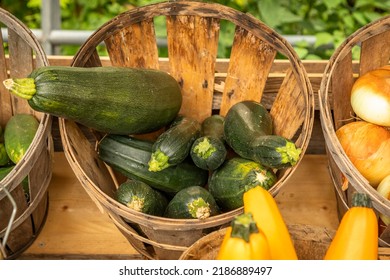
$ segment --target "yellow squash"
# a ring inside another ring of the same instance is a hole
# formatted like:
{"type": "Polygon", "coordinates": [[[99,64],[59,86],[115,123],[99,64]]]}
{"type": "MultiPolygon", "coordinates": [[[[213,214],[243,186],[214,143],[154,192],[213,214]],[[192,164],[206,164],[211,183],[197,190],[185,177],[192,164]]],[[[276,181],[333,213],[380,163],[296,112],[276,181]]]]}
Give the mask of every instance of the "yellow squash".
{"type": "Polygon", "coordinates": [[[298,259],[293,242],[286,225],[275,201],[271,194],[266,190],[259,186],[257,186],[246,191],[243,196],[244,212],[247,213],[252,213],[253,217],[256,222],[259,229],[262,230],[267,238],[270,248],[271,258],[275,260],[296,260],[298,259]]]}
{"type": "Polygon", "coordinates": [[[217,260],[270,260],[271,258],[269,246],[266,238],[263,232],[259,231],[253,218],[249,212],[245,214],[242,214],[234,218],[231,224],[227,229],[223,240],[218,252],[217,260]]]}
{"type": "Polygon", "coordinates": [[[378,221],[375,213],[372,207],[371,200],[367,194],[363,193],[353,193],[351,206],[344,215],[341,221],[333,239],[324,257],[325,260],[378,260],[378,221]]]}

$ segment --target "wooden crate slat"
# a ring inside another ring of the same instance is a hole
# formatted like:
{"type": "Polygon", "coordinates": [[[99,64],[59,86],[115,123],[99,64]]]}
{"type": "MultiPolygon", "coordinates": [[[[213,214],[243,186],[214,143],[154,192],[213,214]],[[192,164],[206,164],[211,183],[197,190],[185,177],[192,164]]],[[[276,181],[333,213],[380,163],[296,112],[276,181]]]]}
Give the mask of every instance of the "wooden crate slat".
{"type": "Polygon", "coordinates": [[[291,140],[302,124],[304,120],[305,116],[305,110],[306,110],[304,97],[301,95],[300,87],[297,83],[297,81],[291,68],[287,71],[286,76],[281,85],[278,93],[272,107],[270,112],[273,120],[274,134],[278,135],[283,136],[291,140]]]}
{"type": "Polygon", "coordinates": [[[158,56],[158,51],[155,34],[153,20],[145,20],[122,29],[109,37],[105,41],[106,47],[113,66],[119,66],[134,67],[159,69],[158,56]]]}
{"type": "Polygon", "coordinates": [[[269,72],[272,66],[276,53],[276,51],[266,42],[256,37],[241,27],[237,27],[235,33],[234,40],[231,52],[229,65],[226,78],[224,91],[222,97],[220,114],[224,116],[232,105],[243,100],[250,100],[261,101],[263,90],[265,86],[269,72]]]}
{"type": "Polygon", "coordinates": [[[167,32],[170,73],[179,83],[182,89],[183,100],[181,112],[185,112],[186,116],[196,119],[201,122],[206,118],[211,115],[212,111],[215,65],[217,54],[218,42],[220,25],[219,24],[219,19],[211,18],[204,18],[197,16],[169,16],[167,19],[167,32]]]}
{"type": "MultiPolygon", "coordinates": [[[[30,46],[15,32],[11,29],[8,29],[9,42],[10,68],[10,76],[13,78],[24,78],[28,76],[31,72],[33,68],[33,61],[32,50],[30,46]]],[[[14,113],[21,113],[34,114],[34,111],[31,109],[26,100],[12,95],[12,100],[14,113]]]]}
{"type": "Polygon", "coordinates": [[[351,121],[353,117],[353,112],[350,101],[350,94],[354,81],[352,65],[352,54],[350,51],[344,58],[340,60],[334,70],[334,74],[332,75],[331,86],[331,90],[333,98],[332,102],[333,106],[334,119],[339,121],[334,124],[336,130],[340,127],[347,123],[351,121]],[[347,92],[349,94],[344,94],[347,92]]]}
{"type": "Polygon", "coordinates": [[[390,56],[390,49],[388,46],[390,39],[390,30],[374,36],[362,42],[361,47],[360,72],[360,76],[367,72],[388,64],[390,56]]]}
{"type": "Polygon", "coordinates": [[[0,104],[4,104],[1,109],[0,112],[0,124],[4,130],[5,125],[9,119],[12,115],[11,99],[11,95],[8,90],[4,87],[3,82],[5,79],[9,78],[7,72],[8,59],[7,59],[5,55],[5,51],[3,47],[4,45],[4,41],[3,43],[1,28],[0,31],[0,45],[1,43],[0,52],[0,65],[2,65],[0,71],[0,104]],[[8,106],[6,105],[9,104],[8,106]]]}

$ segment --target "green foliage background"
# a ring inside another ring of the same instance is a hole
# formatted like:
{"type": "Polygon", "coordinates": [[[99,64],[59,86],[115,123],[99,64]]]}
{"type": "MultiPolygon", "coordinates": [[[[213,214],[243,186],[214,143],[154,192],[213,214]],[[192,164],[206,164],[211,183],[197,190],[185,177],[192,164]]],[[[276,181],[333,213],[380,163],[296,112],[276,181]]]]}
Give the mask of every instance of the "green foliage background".
{"type": "MultiPolygon", "coordinates": [[[[389,14],[390,10],[390,0],[231,0],[218,0],[202,2],[216,2],[251,14],[265,23],[281,35],[308,35],[315,36],[316,42],[312,45],[305,41],[299,42],[294,46],[301,59],[328,59],[337,47],[341,43],[350,35],[358,29],[368,23],[389,14]]],[[[61,29],[88,30],[94,30],[110,19],[118,14],[134,7],[146,5],[163,1],[143,0],[60,0],[62,24],[61,29]]],[[[41,0],[0,0],[0,6],[12,13],[20,19],[30,28],[40,28],[40,12],[41,0]]],[[[221,35],[219,57],[225,57],[229,55],[231,40],[235,27],[223,21],[221,28],[221,35]]],[[[63,46],[61,54],[72,55],[77,51],[78,46],[63,46]]],[[[156,21],[156,36],[163,36],[164,21],[156,21]]],[[[160,51],[163,56],[165,51],[162,47],[160,51]]]]}

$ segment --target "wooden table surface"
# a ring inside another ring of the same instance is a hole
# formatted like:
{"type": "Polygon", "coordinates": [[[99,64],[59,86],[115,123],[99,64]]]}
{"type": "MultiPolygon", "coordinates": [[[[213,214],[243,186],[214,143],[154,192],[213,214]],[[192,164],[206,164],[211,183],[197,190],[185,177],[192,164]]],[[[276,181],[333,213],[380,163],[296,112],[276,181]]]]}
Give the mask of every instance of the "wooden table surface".
{"type": "MultiPolygon", "coordinates": [[[[63,152],[55,152],[53,163],[53,175],[49,190],[49,211],[45,225],[35,241],[18,259],[142,259],[143,257],[134,249],[106,215],[100,211],[84,190],[72,171],[63,152]]],[[[302,224],[324,227],[336,230],[338,223],[336,199],[331,180],[328,173],[326,155],[316,155],[306,154],[296,171],[276,197],[280,209],[287,224],[302,224]]]]}

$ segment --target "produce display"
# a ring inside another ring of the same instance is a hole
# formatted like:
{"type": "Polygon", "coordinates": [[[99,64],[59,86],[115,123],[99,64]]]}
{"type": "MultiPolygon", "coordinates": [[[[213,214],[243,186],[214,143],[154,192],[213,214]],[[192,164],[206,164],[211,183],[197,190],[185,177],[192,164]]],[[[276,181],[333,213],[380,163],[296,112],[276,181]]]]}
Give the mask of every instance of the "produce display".
{"type": "MultiPolygon", "coordinates": [[[[32,114],[14,114],[7,122],[4,129],[0,126],[0,155],[1,159],[0,168],[0,181],[4,178],[12,171],[15,166],[23,157],[30,146],[34,138],[39,126],[38,120],[32,114]]],[[[28,176],[22,180],[22,185],[27,201],[29,198],[29,185],[28,176]]]]}
{"type": "Polygon", "coordinates": [[[344,215],[339,225],[335,235],[324,257],[325,260],[378,260],[378,221],[374,210],[373,210],[370,197],[364,193],[353,193],[351,206],[344,215]]]}
{"type": "MultiPolygon", "coordinates": [[[[243,194],[250,188],[258,185],[268,191],[277,181],[279,169],[288,168],[296,164],[301,152],[290,139],[273,134],[273,123],[270,113],[257,101],[241,101],[234,105],[225,116],[214,114],[201,122],[179,113],[182,101],[180,84],[165,71],[120,67],[88,67],[48,66],[35,69],[27,78],[7,79],[4,83],[11,93],[27,100],[32,109],[74,121],[84,126],[102,133],[96,149],[99,158],[113,169],[126,177],[127,181],[119,185],[115,196],[116,200],[134,210],[151,215],[179,218],[201,219],[238,208],[243,206],[243,194]],[[210,208],[208,214],[193,215],[186,205],[191,201],[210,208]],[[154,140],[146,140],[138,135],[160,131],[154,140]]],[[[5,138],[14,136],[13,147],[8,148],[11,161],[16,162],[21,155],[17,154],[19,142],[33,135],[27,131],[21,137],[15,133],[8,135],[6,130],[5,138]]]]}

